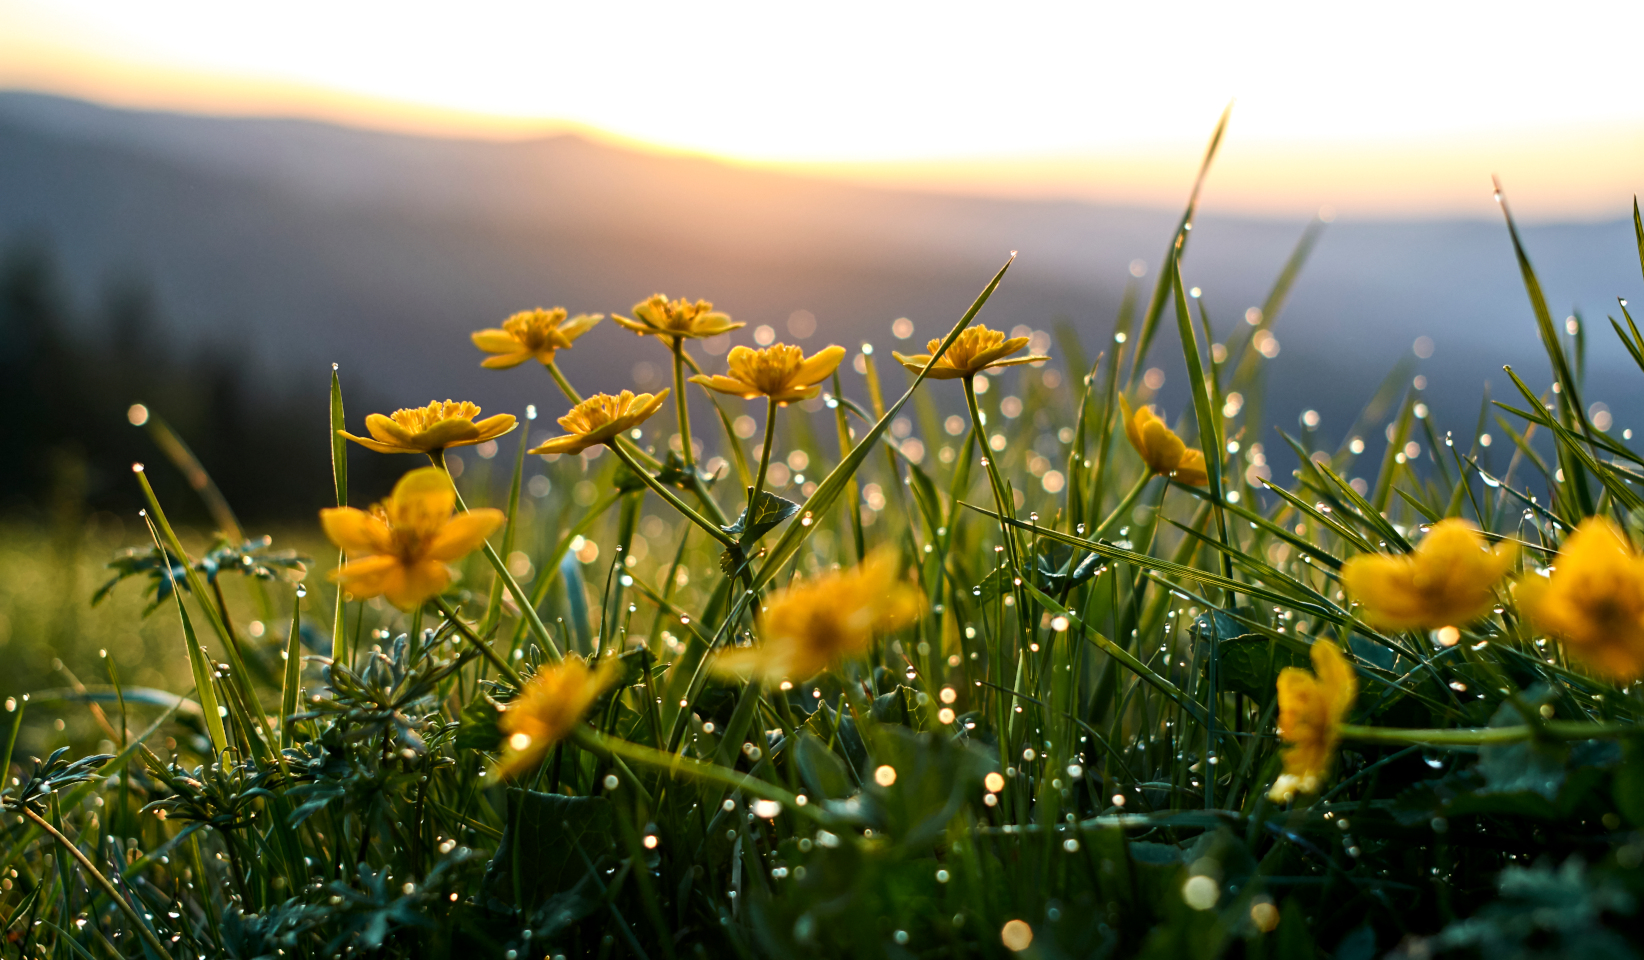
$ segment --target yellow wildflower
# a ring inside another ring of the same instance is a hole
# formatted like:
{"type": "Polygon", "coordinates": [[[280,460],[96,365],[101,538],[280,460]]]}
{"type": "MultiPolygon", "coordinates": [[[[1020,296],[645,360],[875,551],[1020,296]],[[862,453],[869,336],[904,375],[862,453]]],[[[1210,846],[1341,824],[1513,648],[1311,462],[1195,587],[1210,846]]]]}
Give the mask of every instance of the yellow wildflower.
{"type": "Polygon", "coordinates": [[[475,421],[482,408],[472,403],[437,400],[422,408],[403,408],[388,416],[373,413],[366,418],[366,426],[371,437],[359,437],[341,430],[339,434],[374,451],[385,453],[429,454],[450,447],[477,444],[503,435],[514,429],[516,422],[513,415],[501,414],[475,421]]]}
{"type": "Polygon", "coordinates": [[[728,375],[694,376],[691,381],[721,392],[749,399],[763,396],[784,404],[817,396],[821,383],[836,370],[846,352],[843,347],[832,345],[807,358],[799,346],[777,344],[761,350],[741,346],[733,347],[728,356],[728,375]]]}
{"type": "Polygon", "coordinates": [[[583,314],[567,320],[567,310],[557,307],[550,310],[539,308],[515,313],[504,321],[501,328],[491,328],[471,333],[472,342],[481,350],[494,355],[482,361],[482,367],[497,369],[512,368],[534,357],[545,366],[554,360],[556,350],[570,348],[575,340],[603,319],[602,314],[583,314]]]}
{"type": "Polygon", "coordinates": [[[557,421],[568,434],[552,439],[529,451],[534,454],[579,453],[591,446],[613,441],[617,436],[652,416],[663,404],[670,390],[664,389],[656,394],[634,394],[626,389],[618,395],[597,394],[579,403],[557,421]]]}
{"type": "Polygon", "coordinates": [[[570,735],[597,698],[618,679],[620,668],[615,658],[607,658],[592,669],[579,657],[573,655],[556,664],[545,665],[534,674],[515,698],[509,703],[499,719],[498,726],[503,735],[499,774],[507,777],[535,766],[552,747],[570,735]]]}
{"type": "Polygon", "coordinates": [[[447,564],[477,549],[506,518],[500,510],[482,509],[452,516],[457,498],[448,475],[437,467],[422,467],[403,476],[387,500],[366,511],[348,507],[324,509],[319,513],[326,535],[347,553],[350,561],[331,574],[348,592],[361,599],[383,595],[399,609],[412,609],[442,592],[453,578],[447,564]]]}
{"type": "Polygon", "coordinates": [[[1151,471],[1156,474],[1168,476],[1186,485],[1203,486],[1209,483],[1203,452],[1197,449],[1190,449],[1148,405],[1132,411],[1122,394],[1119,398],[1127,438],[1151,471]]]}
{"type": "Polygon", "coordinates": [[[931,353],[920,355],[903,355],[893,350],[893,357],[910,372],[920,373],[930,366],[929,377],[935,379],[954,379],[972,376],[986,368],[1029,363],[1048,360],[1048,356],[1032,355],[1017,357],[1010,356],[1027,347],[1030,337],[1005,338],[1005,334],[978,324],[964,330],[935,365],[931,365],[932,357],[941,346],[941,339],[929,340],[927,348],[931,353]]]}
{"type": "Polygon", "coordinates": [[[1644,676],[1644,559],[1630,548],[1621,530],[1607,518],[1593,517],[1582,522],[1562,546],[1550,577],[1530,573],[1518,582],[1516,594],[1521,610],[1538,626],[1562,640],[1567,651],[1600,672],[1626,683],[1644,676]]]}
{"type": "Polygon", "coordinates": [[[1452,518],[1437,523],[1410,554],[1361,554],[1350,559],[1342,566],[1341,579],[1348,593],[1362,604],[1363,620],[1379,629],[1393,631],[1461,626],[1488,613],[1495,602],[1495,586],[1512,567],[1516,551],[1502,547],[1491,549],[1476,527],[1466,521],[1452,518]]]}
{"type": "Polygon", "coordinates": [[[836,571],[775,593],[768,601],[759,620],[760,645],[727,651],[718,655],[713,666],[720,673],[753,674],[770,681],[804,680],[840,661],[866,653],[875,633],[897,629],[916,620],[924,605],[919,589],[899,577],[895,552],[882,548],[869,555],[860,565],[848,571],[836,571]]]}
{"type": "Polygon", "coordinates": [[[1312,673],[1297,667],[1284,667],[1276,681],[1280,713],[1278,729],[1280,737],[1290,745],[1283,755],[1284,772],[1275,782],[1268,797],[1277,802],[1289,801],[1297,792],[1316,793],[1329,771],[1340,736],[1341,723],[1356,698],[1358,683],[1353,669],[1335,643],[1320,638],[1311,647],[1312,673]]]}
{"type": "Polygon", "coordinates": [[[681,299],[669,301],[664,294],[656,294],[634,306],[632,319],[617,314],[612,317],[616,322],[640,335],[649,335],[672,339],[712,337],[745,326],[744,323],[732,322],[728,315],[713,311],[713,304],[700,299],[694,303],[681,299]]]}

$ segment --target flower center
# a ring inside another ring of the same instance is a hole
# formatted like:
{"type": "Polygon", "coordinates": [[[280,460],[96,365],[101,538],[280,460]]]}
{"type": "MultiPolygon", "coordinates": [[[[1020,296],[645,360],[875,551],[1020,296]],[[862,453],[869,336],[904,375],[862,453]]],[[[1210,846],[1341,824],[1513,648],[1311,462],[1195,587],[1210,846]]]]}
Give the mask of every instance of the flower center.
{"type": "Polygon", "coordinates": [[[779,344],[768,348],[741,353],[737,356],[732,372],[738,379],[756,386],[764,393],[771,394],[782,392],[803,362],[803,350],[798,346],[779,344]]]}
{"type": "Polygon", "coordinates": [[[469,401],[455,402],[447,400],[443,402],[436,401],[423,408],[403,408],[391,414],[391,419],[400,427],[413,435],[421,433],[444,421],[458,419],[471,421],[481,412],[481,408],[469,401]]]}
{"type": "Polygon", "coordinates": [[[550,310],[539,309],[518,313],[504,321],[503,329],[529,349],[535,351],[551,345],[553,333],[565,319],[566,311],[563,307],[550,310]]]}
{"type": "Polygon", "coordinates": [[[585,400],[572,409],[559,421],[566,430],[579,434],[588,434],[612,423],[622,416],[632,404],[633,394],[624,390],[620,396],[598,394],[585,400]]]}
{"type": "MultiPolygon", "coordinates": [[[[950,347],[943,359],[943,363],[956,367],[963,368],[971,366],[979,355],[988,350],[998,347],[1005,339],[1004,333],[981,326],[972,326],[963,331],[950,347]]],[[[928,348],[933,355],[940,347],[941,340],[930,340],[928,348]]]]}

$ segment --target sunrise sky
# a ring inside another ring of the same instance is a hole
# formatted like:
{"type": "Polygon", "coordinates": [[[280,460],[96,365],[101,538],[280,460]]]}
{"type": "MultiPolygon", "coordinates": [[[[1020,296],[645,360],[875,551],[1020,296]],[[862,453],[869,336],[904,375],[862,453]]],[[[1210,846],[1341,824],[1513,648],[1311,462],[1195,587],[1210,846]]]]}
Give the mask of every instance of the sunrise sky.
{"type": "Polygon", "coordinates": [[[1613,216],[1644,181],[1644,104],[1634,75],[1644,4],[1563,2],[1556,10],[1522,3],[1018,3],[603,3],[259,2],[0,0],[0,87],[62,93],[115,105],[239,115],[302,116],[420,133],[511,138],[570,129],[644,146],[880,182],[972,192],[1177,204],[1216,116],[1235,101],[1233,124],[1208,197],[1226,209],[1289,214],[1328,205],[1358,216],[1491,213],[1489,176],[1501,174],[1522,212],[1553,217],[1613,216]]]}

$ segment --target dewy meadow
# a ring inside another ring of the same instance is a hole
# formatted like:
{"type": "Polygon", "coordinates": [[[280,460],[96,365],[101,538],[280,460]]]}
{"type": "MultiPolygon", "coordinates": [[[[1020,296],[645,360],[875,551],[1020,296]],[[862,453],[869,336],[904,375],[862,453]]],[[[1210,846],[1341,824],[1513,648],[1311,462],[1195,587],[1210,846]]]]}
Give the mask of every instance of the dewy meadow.
{"type": "Polygon", "coordinates": [[[334,372],[329,415],[335,502],[289,545],[245,529],[177,433],[143,407],[130,413],[158,441],[152,461],[133,468],[151,544],[116,555],[101,590],[72,577],[35,586],[143,623],[176,625],[188,670],[174,691],[121,677],[113,657],[91,662],[102,675],[5,700],[0,955],[19,957],[977,957],[1635,956],[1644,875],[1644,459],[1582,393],[1586,352],[1623,349],[1644,369],[1644,339],[1622,300],[1606,330],[1554,321],[1510,216],[1506,222],[1549,369],[1508,371],[1515,391],[1443,425],[1405,372],[1395,371],[1348,432],[1327,438],[1313,418],[1291,433],[1262,421],[1264,369],[1287,294],[1319,232],[1310,226],[1259,310],[1216,321],[1182,280],[1196,208],[1190,203],[1150,284],[1136,284],[1094,358],[1068,335],[989,329],[987,305],[1010,262],[921,354],[761,342],[712,358],[700,344],[743,325],[707,301],[651,295],[623,315],[528,309],[471,336],[476,364],[541,384],[539,404],[517,417],[454,400],[362,418],[334,372]],[[651,393],[578,380],[579,337],[600,322],[621,325],[672,383],[651,393]],[[202,498],[219,532],[201,540],[171,522],[147,475],[179,468],[202,498]],[[1147,371],[1150,351],[1179,341],[1192,386],[1189,406],[1163,410],[1147,371]],[[404,465],[391,490],[350,486],[349,450],[404,465]],[[1369,461],[1364,437],[1386,434],[1386,456],[1369,461]]]}

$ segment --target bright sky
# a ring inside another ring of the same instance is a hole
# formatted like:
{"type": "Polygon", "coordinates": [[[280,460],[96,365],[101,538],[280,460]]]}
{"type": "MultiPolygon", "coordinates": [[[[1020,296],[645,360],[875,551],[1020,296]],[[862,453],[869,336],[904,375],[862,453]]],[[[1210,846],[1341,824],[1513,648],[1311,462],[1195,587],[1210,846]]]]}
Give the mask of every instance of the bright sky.
{"type": "Polygon", "coordinates": [[[509,136],[573,127],[665,148],[882,180],[988,191],[1179,202],[1204,141],[1225,103],[1237,101],[1218,189],[1229,206],[1281,210],[1329,204],[1367,214],[1488,207],[1488,175],[1501,172],[1521,209],[1608,216],[1644,185],[1644,98],[1638,95],[1635,42],[1644,31],[1644,3],[1251,2],[1099,3],[726,3],[262,0],[0,0],[0,85],[66,93],[122,105],[228,113],[303,115],[416,131],[509,136]]]}

